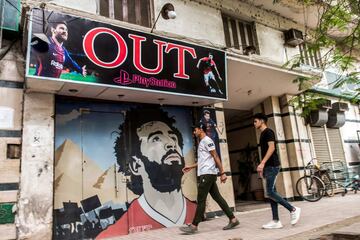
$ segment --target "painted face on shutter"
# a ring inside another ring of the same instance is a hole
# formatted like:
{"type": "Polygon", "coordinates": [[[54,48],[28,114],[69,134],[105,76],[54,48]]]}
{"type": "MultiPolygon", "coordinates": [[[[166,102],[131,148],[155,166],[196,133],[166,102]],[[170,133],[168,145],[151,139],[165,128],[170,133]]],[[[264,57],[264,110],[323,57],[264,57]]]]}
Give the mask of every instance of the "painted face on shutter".
{"type": "Polygon", "coordinates": [[[155,162],[159,164],[166,164],[170,165],[177,164],[181,164],[182,151],[179,145],[178,138],[168,125],[162,122],[158,121],[153,121],[155,122],[150,122],[143,125],[137,130],[137,134],[140,140],[141,144],[140,148],[142,155],[147,157],[150,161],[155,162]],[[165,158],[162,163],[162,158],[166,157],[165,158]]]}
{"type": "MultiPolygon", "coordinates": [[[[156,189],[161,192],[170,192],[181,188],[182,169],[185,164],[181,148],[180,148],[177,135],[175,134],[167,124],[159,121],[153,121],[155,122],[150,122],[143,125],[137,129],[137,134],[140,140],[141,144],[140,148],[142,155],[141,159],[144,164],[145,170],[152,185],[156,189]]],[[[146,181],[146,179],[143,175],[143,181],[146,181]]]]}

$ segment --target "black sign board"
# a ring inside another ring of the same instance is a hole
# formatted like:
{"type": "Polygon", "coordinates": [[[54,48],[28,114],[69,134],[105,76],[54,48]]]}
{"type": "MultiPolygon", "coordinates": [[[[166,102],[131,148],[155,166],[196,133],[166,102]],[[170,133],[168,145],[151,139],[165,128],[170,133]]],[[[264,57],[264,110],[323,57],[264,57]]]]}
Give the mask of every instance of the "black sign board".
{"type": "Polygon", "coordinates": [[[29,53],[27,65],[27,77],[86,83],[104,86],[141,90],[219,99],[227,99],[226,70],[226,53],[220,50],[196,45],[172,39],[161,37],[155,35],[111,25],[82,18],[66,15],[53,11],[43,11],[39,9],[33,9],[29,40],[29,53]]]}

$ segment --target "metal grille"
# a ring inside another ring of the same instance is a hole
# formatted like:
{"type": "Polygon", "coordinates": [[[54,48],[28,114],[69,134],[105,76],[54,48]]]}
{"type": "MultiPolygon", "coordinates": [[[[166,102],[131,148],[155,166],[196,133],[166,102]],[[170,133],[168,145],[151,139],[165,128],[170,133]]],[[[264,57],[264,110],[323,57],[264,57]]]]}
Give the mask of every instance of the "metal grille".
{"type": "Polygon", "coordinates": [[[256,33],[255,24],[237,19],[224,15],[222,16],[223,22],[224,30],[226,45],[227,47],[234,48],[241,50],[244,54],[248,54],[249,52],[259,54],[258,42],[257,40],[256,33]]]}
{"type": "Polygon", "coordinates": [[[315,51],[309,48],[307,43],[304,43],[299,45],[299,50],[302,64],[309,65],[317,68],[321,68],[322,64],[320,51],[315,51]]]}
{"type": "Polygon", "coordinates": [[[151,0],[99,0],[99,14],[110,18],[135,24],[147,27],[151,27],[151,0]]]}

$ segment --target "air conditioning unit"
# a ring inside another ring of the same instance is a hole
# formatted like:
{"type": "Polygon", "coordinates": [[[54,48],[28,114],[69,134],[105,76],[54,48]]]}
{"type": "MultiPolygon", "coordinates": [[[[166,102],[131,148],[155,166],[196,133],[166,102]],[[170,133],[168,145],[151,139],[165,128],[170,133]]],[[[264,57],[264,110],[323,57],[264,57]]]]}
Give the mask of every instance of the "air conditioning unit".
{"type": "Polygon", "coordinates": [[[344,112],[340,112],[334,109],[332,109],[328,111],[328,120],[327,124],[326,124],[328,128],[338,128],[342,127],[345,123],[345,114],[344,112]]]}
{"type": "Polygon", "coordinates": [[[348,104],[346,103],[340,102],[336,102],[332,104],[332,109],[339,112],[344,112],[349,110],[348,104]]]}
{"type": "Polygon", "coordinates": [[[303,43],[304,41],[302,32],[298,30],[294,29],[290,29],[284,32],[285,42],[287,45],[294,46],[294,47],[298,45],[303,43]]]}
{"type": "Polygon", "coordinates": [[[328,122],[328,116],[327,109],[317,109],[319,110],[311,111],[311,112],[307,120],[309,124],[313,127],[320,127],[324,125],[328,122]]]}

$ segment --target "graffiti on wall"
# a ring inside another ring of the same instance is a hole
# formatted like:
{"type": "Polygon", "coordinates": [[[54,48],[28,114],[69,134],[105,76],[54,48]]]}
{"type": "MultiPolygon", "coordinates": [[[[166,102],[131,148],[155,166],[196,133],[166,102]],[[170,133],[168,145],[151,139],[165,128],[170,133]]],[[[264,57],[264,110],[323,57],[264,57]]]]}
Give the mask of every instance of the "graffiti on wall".
{"type": "Polygon", "coordinates": [[[57,101],[56,131],[55,190],[54,235],[55,239],[91,238],[102,239],[147,230],[181,225],[192,220],[196,206],[194,202],[196,195],[195,175],[183,176],[182,169],[186,163],[194,162],[194,154],[192,150],[193,142],[191,134],[191,110],[186,108],[164,107],[148,105],[96,103],[92,104],[88,102],[71,103],[64,101],[57,101]]]}

